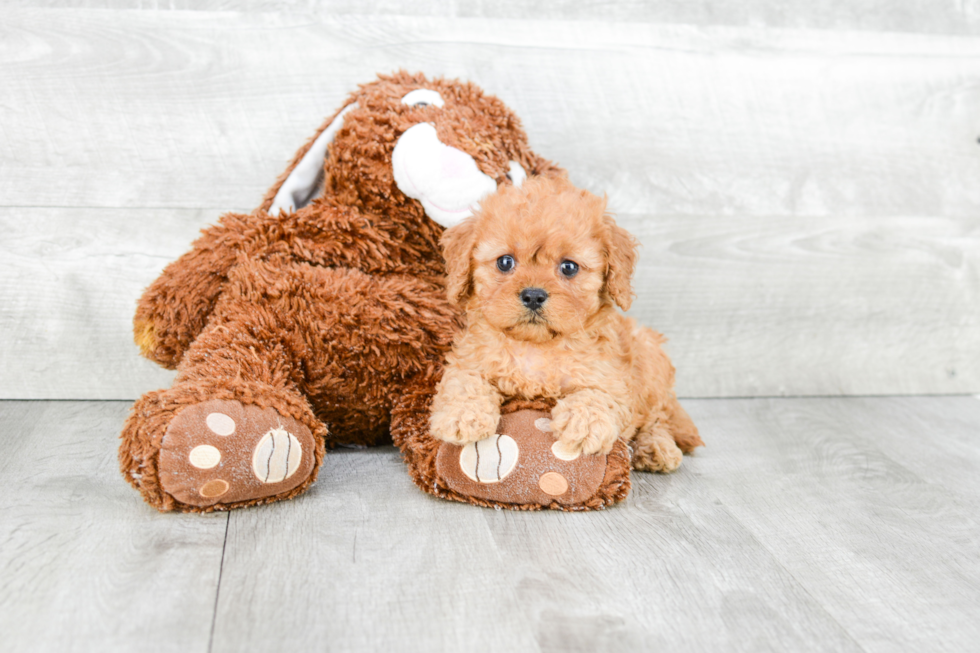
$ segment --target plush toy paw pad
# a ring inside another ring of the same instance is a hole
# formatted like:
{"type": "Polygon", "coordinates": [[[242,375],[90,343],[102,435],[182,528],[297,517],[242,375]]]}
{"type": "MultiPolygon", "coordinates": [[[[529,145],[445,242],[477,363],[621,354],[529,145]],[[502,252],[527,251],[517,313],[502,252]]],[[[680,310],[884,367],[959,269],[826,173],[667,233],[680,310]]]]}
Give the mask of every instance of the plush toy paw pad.
{"type": "Polygon", "coordinates": [[[547,412],[533,410],[519,410],[502,416],[495,436],[462,447],[448,443],[441,444],[436,459],[436,469],[449,488],[463,495],[507,504],[570,505],[586,501],[596,493],[603,482],[607,461],[606,455],[582,455],[580,451],[569,449],[552,434],[547,412]]]}
{"type": "Polygon", "coordinates": [[[481,483],[496,483],[501,481],[512,472],[518,460],[519,450],[515,441],[507,435],[498,434],[477,442],[470,443],[463,447],[459,457],[459,465],[464,474],[473,481],[481,483]]]}
{"type": "Polygon", "coordinates": [[[293,490],[308,478],[313,471],[315,443],[309,429],[291,417],[281,415],[273,409],[241,404],[237,401],[211,400],[184,409],[173,419],[162,441],[159,463],[159,475],[162,488],[180,502],[195,506],[204,506],[265,498],[293,490]]]}

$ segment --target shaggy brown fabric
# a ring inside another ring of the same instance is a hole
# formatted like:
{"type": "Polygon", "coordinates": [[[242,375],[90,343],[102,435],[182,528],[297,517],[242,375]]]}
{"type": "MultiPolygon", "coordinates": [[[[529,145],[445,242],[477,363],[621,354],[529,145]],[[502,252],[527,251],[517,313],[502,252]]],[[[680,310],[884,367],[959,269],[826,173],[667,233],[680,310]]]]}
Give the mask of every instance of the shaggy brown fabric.
{"type": "MultiPolygon", "coordinates": [[[[134,336],[144,356],[179,372],[172,388],[149,393],[136,402],[125,424],[119,454],[121,471],[151,505],[161,510],[211,511],[264,503],[295,496],[314,482],[326,448],[340,444],[370,445],[383,441],[388,432],[403,452],[413,478],[422,489],[435,495],[485,505],[490,502],[451,493],[438,478],[434,468],[437,443],[428,434],[429,404],[445,355],[459,326],[459,315],[446,301],[444,266],[438,243],[443,229],[426,215],[419,201],[404,196],[394,181],[390,156],[400,134],[423,121],[434,125],[440,141],[472,156],[480,170],[501,185],[508,184],[509,161],[518,161],[530,175],[564,175],[562,170],[532,152],[517,117],[500,101],[471,84],[400,72],[361,86],[344,105],[358,104],[346,114],[324,162],[323,195],[294,212],[277,216],[268,213],[278,189],[336,114],[303,146],[257,210],[249,214],[226,214],[194,243],[192,250],[170,265],[142,296],[134,320],[134,336]],[[172,420],[186,408],[213,400],[234,401],[244,407],[271,408],[308,428],[316,442],[312,471],[300,485],[276,495],[196,506],[178,500],[163,489],[160,451],[172,420]],[[404,105],[399,99],[418,88],[434,89],[445,99],[444,107],[404,105]]],[[[611,455],[607,478],[589,507],[599,507],[623,497],[628,490],[628,455],[621,453],[626,462],[621,471],[611,455]]]]}

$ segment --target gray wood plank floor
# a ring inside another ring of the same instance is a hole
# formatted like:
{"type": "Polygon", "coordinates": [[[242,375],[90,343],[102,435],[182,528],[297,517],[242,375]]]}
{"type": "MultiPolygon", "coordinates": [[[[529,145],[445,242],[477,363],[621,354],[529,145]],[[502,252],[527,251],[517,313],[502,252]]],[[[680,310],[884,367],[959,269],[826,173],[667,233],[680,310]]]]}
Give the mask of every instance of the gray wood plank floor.
{"type": "Polygon", "coordinates": [[[414,488],[393,448],[330,454],[314,489],[292,502],[218,515],[160,515],[143,504],[116,472],[115,443],[128,402],[0,402],[0,421],[6,447],[0,462],[0,617],[3,651],[141,650],[180,651],[357,650],[448,651],[832,650],[836,651],[975,650],[980,631],[980,405],[975,397],[699,400],[686,402],[709,444],[671,476],[636,474],[629,501],[604,512],[584,514],[499,512],[439,501],[414,488]]]}

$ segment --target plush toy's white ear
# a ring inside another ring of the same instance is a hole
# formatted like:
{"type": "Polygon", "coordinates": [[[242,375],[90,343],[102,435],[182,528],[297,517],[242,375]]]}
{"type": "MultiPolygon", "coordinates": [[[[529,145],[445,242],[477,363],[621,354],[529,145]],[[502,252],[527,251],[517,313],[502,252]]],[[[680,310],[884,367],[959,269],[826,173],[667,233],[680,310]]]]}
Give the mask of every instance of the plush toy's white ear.
{"type": "Polygon", "coordinates": [[[331,123],[317,138],[311,147],[280,187],[269,209],[269,214],[274,216],[283,211],[292,212],[308,204],[322,191],[322,179],[324,163],[330,143],[342,126],[345,114],[358,106],[354,103],[343,109],[331,123]]]}

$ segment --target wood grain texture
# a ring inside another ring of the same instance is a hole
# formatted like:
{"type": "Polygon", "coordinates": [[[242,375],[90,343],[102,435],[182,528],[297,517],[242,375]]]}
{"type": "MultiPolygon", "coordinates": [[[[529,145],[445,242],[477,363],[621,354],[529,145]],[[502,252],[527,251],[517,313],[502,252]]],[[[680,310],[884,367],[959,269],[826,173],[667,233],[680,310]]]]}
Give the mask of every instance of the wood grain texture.
{"type": "Polygon", "coordinates": [[[395,646],[403,651],[498,650],[586,651],[695,650],[966,650],[977,640],[980,609],[980,564],[975,555],[980,527],[971,503],[980,498],[980,402],[970,397],[939,398],[724,400],[686,402],[709,444],[672,476],[634,474],[635,489],[627,503],[599,514],[497,512],[440,502],[422,494],[407,481],[393,451],[330,454],[315,490],[299,500],[273,508],[232,514],[216,624],[214,650],[248,651],[326,642],[338,650],[378,650],[395,646]],[[925,439],[949,438],[931,455],[935,465],[917,465],[904,445],[925,439]],[[956,481],[939,482],[950,451],[958,451],[956,481]]]}
{"type": "Polygon", "coordinates": [[[704,0],[678,2],[671,0],[553,0],[546,2],[529,2],[525,0],[386,0],[378,1],[356,0],[95,0],[6,0],[5,5],[15,7],[82,8],[201,11],[285,12],[318,15],[356,15],[366,17],[395,15],[550,20],[586,20],[755,26],[956,34],[980,34],[980,5],[974,0],[907,0],[887,2],[849,2],[845,0],[749,0],[737,3],[714,3],[704,0]]]}
{"type": "Polygon", "coordinates": [[[357,84],[399,67],[472,79],[508,102],[521,115],[536,150],[568,167],[575,182],[610,196],[615,211],[644,214],[727,215],[972,216],[980,202],[976,109],[980,104],[980,39],[895,34],[694,27],[600,22],[392,17],[321,17],[188,12],[16,11],[7,12],[0,34],[0,61],[4,62],[0,196],[6,206],[235,208],[254,206],[293,152],[357,84]]]}
{"type": "Polygon", "coordinates": [[[716,424],[730,443],[702,459],[702,477],[717,479],[718,500],[757,538],[818,603],[868,651],[917,650],[960,651],[973,649],[980,638],[980,573],[976,553],[980,540],[980,522],[975,509],[979,485],[980,402],[969,398],[763,400],[698,403],[695,418],[710,429],[716,424]],[[946,481],[947,469],[970,471],[946,481]]]}
{"type": "Polygon", "coordinates": [[[669,338],[667,348],[678,370],[678,392],[687,396],[739,396],[908,394],[969,392],[980,385],[980,220],[940,218],[767,217],[763,218],[620,216],[620,223],[639,237],[642,247],[635,282],[637,298],[631,312],[640,321],[664,332],[669,338]]]}
{"type": "MultiPolygon", "coordinates": [[[[521,115],[536,150],[568,167],[574,182],[610,197],[610,207],[644,243],[634,315],[668,335],[683,397],[980,392],[979,146],[980,39],[909,34],[670,25],[603,21],[516,19],[215,12],[9,9],[0,25],[0,255],[0,398],[129,398],[168,384],[173,376],[138,358],[128,333],[135,299],[166,263],[183,253],[198,230],[226,211],[251,209],[297,147],[356,84],[398,66],[472,79],[508,102],[521,115]]],[[[559,4],[570,12],[589,10],[586,5],[559,4]]],[[[457,5],[459,16],[478,5],[457,5]]]]}
{"type": "MultiPolygon", "coordinates": [[[[980,389],[980,221],[961,219],[748,218],[622,215],[619,222],[639,237],[642,247],[636,282],[637,299],[631,314],[669,336],[668,350],[678,370],[678,392],[683,396],[714,396],[954,393],[980,389]]],[[[137,297],[167,263],[184,253],[202,225],[217,219],[217,212],[173,209],[16,209],[0,209],[0,277],[10,281],[0,292],[0,396],[10,398],[54,397],[59,398],[132,399],[145,391],[169,385],[174,375],[140,358],[132,342],[131,319],[137,297]]]]}
{"type": "Polygon", "coordinates": [[[201,227],[218,216],[210,212],[166,209],[13,209],[0,209],[0,278],[5,279],[0,291],[0,369],[5,370],[0,383],[0,398],[37,398],[132,399],[149,390],[170,385],[174,374],[140,357],[132,336],[132,318],[138,297],[167,264],[187,250],[201,227]]]}
{"type": "Polygon", "coordinates": [[[0,425],[8,436],[0,471],[0,623],[4,651],[159,651],[342,650],[457,651],[464,650],[631,651],[665,650],[793,651],[971,650],[980,636],[980,517],[980,400],[971,397],[708,400],[685,402],[708,444],[672,475],[634,474],[634,489],[627,502],[603,512],[580,514],[494,511],[438,500],[415,489],[393,448],[330,453],[312,491],[289,502],[221,515],[161,515],[146,507],[115,471],[115,438],[129,405],[123,402],[0,402],[0,425]]]}
{"type": "Polygon", "coordinates": [[[227,520],[226,516],[162,516],[144,504],[119,475],[115,449],[128,404],[97,402],[0,402],[0,427],[3,431],[4,454],[0,458],[0,617],[1,648],[6,652],[167,650],[207,651],[227,520]]]}

